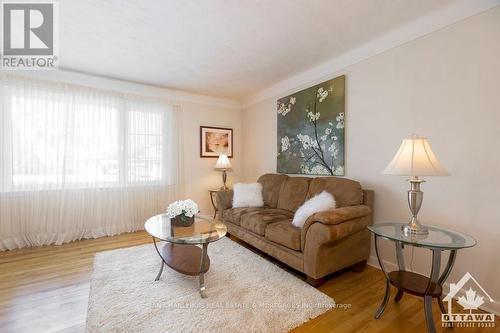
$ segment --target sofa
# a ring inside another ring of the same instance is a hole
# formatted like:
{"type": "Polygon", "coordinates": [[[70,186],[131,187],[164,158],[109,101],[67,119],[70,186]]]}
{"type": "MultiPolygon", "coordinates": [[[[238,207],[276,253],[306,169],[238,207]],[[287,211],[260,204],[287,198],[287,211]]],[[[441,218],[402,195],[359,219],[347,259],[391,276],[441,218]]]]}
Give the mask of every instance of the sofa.
{"type": "Polygon", "coordinates": [[[229,234],[236,237],[306,275],[308,283],[315,286],[321,285],[327,275],[348,267],[356,271],[362,270],[369,256],[371,238],[367,226],[373,223],[373,214],[374,192],[362,188],[359,182],[345,178],[331,177],[292,177],[281,174],[264,174],[257,180],[262,186],[264,206],[259,208],[232,208],[233,190],[217,191],[217,201],[219,217],[227,226],[229,234]],[[335,199],[337,208],[316,213],[309,217],[301,229],[291,224],[295,212],[305,201],[323,191],[331,193],[335,199]]]}

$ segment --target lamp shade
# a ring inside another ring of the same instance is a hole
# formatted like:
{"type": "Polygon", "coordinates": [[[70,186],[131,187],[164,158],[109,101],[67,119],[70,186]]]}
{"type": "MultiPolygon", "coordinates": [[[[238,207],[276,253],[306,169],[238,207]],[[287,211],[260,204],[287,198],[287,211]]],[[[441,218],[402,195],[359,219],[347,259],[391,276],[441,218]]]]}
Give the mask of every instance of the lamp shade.
{"type": "Polygon", "coordinates": [[[382,173],[386,174],[412,176],[445,176],[450,175],[437,159],[430,146],[426,138],[420,138],[416,135],[413,135],[412,138],[403,140],[400,147],[395,156],[382,173]]]}
{"type": "Polygon", "coordinates": [[[220,155],[214,167],[215,170],[222,171],[230,171],[232,170],[232,166],[229,160],[227,155],[220,155]]]}

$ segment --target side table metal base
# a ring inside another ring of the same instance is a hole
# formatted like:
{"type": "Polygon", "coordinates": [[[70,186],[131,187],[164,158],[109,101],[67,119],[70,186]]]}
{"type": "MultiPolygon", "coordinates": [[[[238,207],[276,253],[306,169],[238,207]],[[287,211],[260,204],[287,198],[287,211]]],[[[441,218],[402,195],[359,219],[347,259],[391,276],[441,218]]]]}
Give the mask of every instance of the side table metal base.
{"type": "Polygon", "coordinates": [[[442,285],[450,273],[456,257],[456,250],[451,250],[446,267],[440,275],[440,270],[442,249],[437,249],[431,248],[432,254],[432,265],[430,277],[426,277],[416,273],[405,271],[404,257],[402,252],[403,244],[397,241],[395,243],[399,270],[388,273],[383,264],[380,253],[378,237],[375,233],[375,248],[378,261],[381,268],[386,278],[386,289],[384,297],[374,316],[378,320],[384,312],[388,303],[390,297],[391,285],[395,286],[398,290],[394,300],[396,302],[400,301],[405,292],[424,298],[424,311],[427,329],[428,332],[432,333],[436,332],[432,309],[432,299],[437,298],[440,309],[442,313],[446,313],[442,300],[442,285]]]}
{"type": "Polygon", "coordinates": [[[384,297],[382,302],[376,312],[374,317],[375,319],[379,319],[385,310],[386,307],[390,297],[390,288],[391,290],[389,279],[386,279],[386,288],[384,297]]]}

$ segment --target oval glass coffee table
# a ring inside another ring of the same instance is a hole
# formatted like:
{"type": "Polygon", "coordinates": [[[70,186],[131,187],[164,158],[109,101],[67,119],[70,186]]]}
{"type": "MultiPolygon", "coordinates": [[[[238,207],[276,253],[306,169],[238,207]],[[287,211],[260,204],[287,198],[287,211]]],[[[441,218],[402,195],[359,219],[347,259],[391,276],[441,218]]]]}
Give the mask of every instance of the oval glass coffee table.
{"type": "Polygon", "coordinates": [[[152,236],[155,248],[161,259],[161,266],[155,281],[158,281],[162,273],[165,264],[176,271],[186,275],[199,276],[199,291],[202,298],[206,298],[205,290],[204,275],[209,269],[210,265],[210,260],[207,254],[208,244],[216,241],[224,237],[227,232],[227,227],[217,219],[202,215],[196,215],[193,225],[187,226],[176,225],[166,214],[161,214],[152,217],[145,222],[145,230],[152,236]],[[163,244],[157,243],[157,239],[166,242],[163,244]]]}
{"type": "Polygon", "coordinates": [[[452,270],[457,251],[461,249],[472,247],[476,244],[476,240],[467,235],[446,229],[433,226],[427,226],[429,233],[428,235],[404,235],[402,231],[402,226],[407,224],[401,223],[382,223],[373,225],[367,227],[374,235],[376,255],[380,266],[386,277],[386,289],[384,299],[375,314],[375,318],[379,319],[385,309],[390,297],[390,286],[391,284],[398,289],[395,299],[398,303],[405,292],[417,296],[424,297],[424,310],[427,327],[428,332],[435,333],[434,320],[432,314],[432,298],[437,298],[440,309],[443,314],[446,313],[442,300],[442,286],[452,270]],[[432,263],[431,272],[429,277],[413,272],[406,271],[402,249],[405,245],[426,248],[432,251],[432,263]],[[385,261],[380,257],[379,238],[391,241],[395,243],[395,249],[398,266],[398,270],[390,272],[387,271],[383,263],[385,261]],[[440,274],[441,260],[441,253],[446,250],[450,251],[447,264],[443,271],[440,274]]]}

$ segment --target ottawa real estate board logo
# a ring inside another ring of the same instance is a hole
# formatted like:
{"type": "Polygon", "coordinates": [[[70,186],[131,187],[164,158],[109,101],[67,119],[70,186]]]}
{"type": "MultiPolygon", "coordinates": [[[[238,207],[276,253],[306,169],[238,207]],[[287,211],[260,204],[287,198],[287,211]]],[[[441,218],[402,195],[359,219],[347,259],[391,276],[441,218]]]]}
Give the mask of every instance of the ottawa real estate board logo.
{"type": "Polygon", "coordinates": [[[449,293],[444,297],[443,302],[447,302],[447,312],[442,314],[442,327],[464,327],[487,328],[495,327],[495,314],[477,310],[486,303],[493,304],[494,300],[490,296],[468,271],[457,283],[451,283],[449,293]],[[461,309],[456,306],[454,311],[453,307],[453,298],[457,299],[457,302],[461,309]]]}
{"type": "Polygon", "coordinates": [[[4,70],[20,70],[53,69],[57,68],[58,64],[58,7],[56,2],[46,1],[3,1],[1,4],[1,13],[2,25],[1,23],[2,49],[0,67],[4,70]]]}

